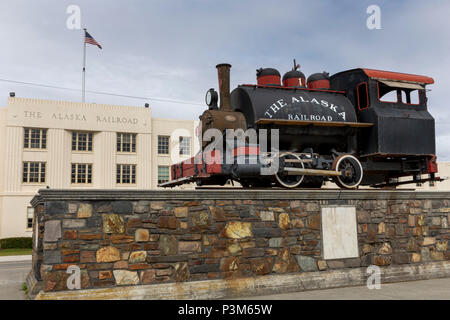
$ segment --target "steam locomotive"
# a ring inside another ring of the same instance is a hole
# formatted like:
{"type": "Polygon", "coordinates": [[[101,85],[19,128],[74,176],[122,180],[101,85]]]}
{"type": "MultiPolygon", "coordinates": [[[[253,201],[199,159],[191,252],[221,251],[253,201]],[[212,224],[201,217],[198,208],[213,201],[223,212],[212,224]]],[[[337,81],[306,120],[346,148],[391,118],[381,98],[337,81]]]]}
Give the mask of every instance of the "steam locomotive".
{"type": "Polygon", "coordinates": [[[262,68],[257,70],[257,84],[241,84],[230,93],[230,64],[218,64],[219,95],[214,89],[207,90],[206,101],[208,108],[200,117],[202,127],[199,135],[202,151],[193,157],[171,166],[171,180],[160,185],[165,188],[195,181],[198,185],[223,185],[230,179],[247,187],[319,188],[327,181],[334,181],[340,188],[355,189],[361,185],[376,187],[395,187],[401,184],[412,183],[420,184],[428,181],[432,185],[441,179],[436,176],[437,168],[435,146],[435,121],[427,109],[426,85],[435,83],[431,77],[361,68],[344,71],[330,76],[327,72],[313,74],[306,78],[294,61],[294,68],[283,76],[274,68],[262,68]],[[249,138],[248,132],[256,133],[256,137],[249,138]],[[213,137],[205,135],[213,130],[213,137]],[[234,134],[227,136],[231,129],[234,134]]]}

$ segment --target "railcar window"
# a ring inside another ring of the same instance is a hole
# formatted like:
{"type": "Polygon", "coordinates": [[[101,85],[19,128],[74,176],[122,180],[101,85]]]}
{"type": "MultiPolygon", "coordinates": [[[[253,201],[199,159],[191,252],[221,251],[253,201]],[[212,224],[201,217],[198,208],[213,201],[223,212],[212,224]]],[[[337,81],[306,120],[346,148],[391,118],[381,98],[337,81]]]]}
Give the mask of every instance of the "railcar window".
{"type": "Polygon", "coordinates": [[[365,109],[369,107],[368,91],[368,87],[366,82],[365,82],[358,85],[357,90],[358,109],[361,110],[365,109]]]}

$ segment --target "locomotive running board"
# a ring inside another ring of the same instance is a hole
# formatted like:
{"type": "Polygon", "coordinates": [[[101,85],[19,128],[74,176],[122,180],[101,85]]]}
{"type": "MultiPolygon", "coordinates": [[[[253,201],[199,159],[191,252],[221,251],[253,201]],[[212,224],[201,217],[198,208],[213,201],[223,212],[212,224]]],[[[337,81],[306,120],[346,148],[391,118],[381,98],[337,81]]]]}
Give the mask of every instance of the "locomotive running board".
{"type": "Polygon", "coordinates": [[[342,172],[329,170],[309,169],[299,168],[286,167],[282,170],[287,171],[288,175],[297,175],[316,176],[340,176],[342,172]]]}
{"type": "Polygon", "coordinates": [[[198,177],[190,176],[186,176],[188,177],[184,177],[174,180],[163,183],[157,185],[157,187],[173,187],[186,183],[195,182],[195,179],[196,181],[198,177]]]}
{"type": "Polygon", "coordinates": [[[256,124],[260,124],[262,125],[267,124],[271,124],[291,126],[307,126],[311,125],[313,126],[336,127],[349,127],[362,128],[369,127],[373,126],[373,123],[346,122],[330,121],[309,121],[297,120],[267,119],[260,119],[256,121],[256,124]]]}

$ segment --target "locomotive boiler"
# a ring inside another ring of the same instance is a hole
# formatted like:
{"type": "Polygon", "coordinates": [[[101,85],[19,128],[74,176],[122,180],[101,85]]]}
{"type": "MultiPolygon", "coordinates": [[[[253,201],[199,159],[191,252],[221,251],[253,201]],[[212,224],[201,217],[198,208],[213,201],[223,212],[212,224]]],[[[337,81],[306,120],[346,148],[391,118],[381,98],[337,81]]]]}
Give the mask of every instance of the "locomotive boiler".
{"type": "Polygon", "coordinates": [[[161,184],[164,188],[195,181],[198,185],[223,185],[229,180],[236,181],[246,187],[320,188],[325,181],[332,181],[342,188],[354,189],[362,185],[377,187],[394,187],[406,183],[422,183],[428,180],[431,184],[442,179],[436,176],[435,136],[434,119],[427,110],[426,85],[435,83],[431,77],[361,68],[344,71],[331,76],[327,72],[313,74],[306,78],[294,62],[294,68],[282,76],[273,68],[257,69],[257,84],[241,84],[230,93],[230,64],[218,64],[219,94],[213,89],[208,90],[206,97],[207,110],[200,116],[201,128],[199,135],[202,151],[192,158],[171,166],[171,181],[161,184]],[[398,178],[410,176],[410,180],[398,178]]]}

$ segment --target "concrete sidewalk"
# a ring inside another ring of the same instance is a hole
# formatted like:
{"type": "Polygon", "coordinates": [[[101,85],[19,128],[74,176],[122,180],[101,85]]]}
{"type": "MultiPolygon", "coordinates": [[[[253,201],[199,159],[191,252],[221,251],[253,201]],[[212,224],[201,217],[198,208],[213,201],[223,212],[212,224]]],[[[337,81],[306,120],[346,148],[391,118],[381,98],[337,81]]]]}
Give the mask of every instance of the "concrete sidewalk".
{"type": "Polygon", "coordinates": [[[18,300],[27,299],[22,289],[22,287],[26,280],[26,275],[31,269],[31,261],[25,261],[0,262],[0,300],[18,300]]]}
{"type": "Polygon", "coordinates": [[[249,297],[237,298],[244,300],[450,300],[450,278],[442,278],[438,279],[381,284],[381,289],[374,289],[370,290],[365,286],[349,287],[299,292],[249,297]]]}
{"type": "Polygon", "coordinates": [[[0,262],[12,262],[27,261],[31,261],[32,259],[32,255],[14,255],[10,256],[0,256],[0,262]]]}

